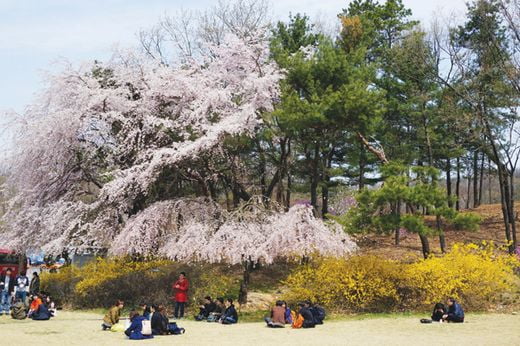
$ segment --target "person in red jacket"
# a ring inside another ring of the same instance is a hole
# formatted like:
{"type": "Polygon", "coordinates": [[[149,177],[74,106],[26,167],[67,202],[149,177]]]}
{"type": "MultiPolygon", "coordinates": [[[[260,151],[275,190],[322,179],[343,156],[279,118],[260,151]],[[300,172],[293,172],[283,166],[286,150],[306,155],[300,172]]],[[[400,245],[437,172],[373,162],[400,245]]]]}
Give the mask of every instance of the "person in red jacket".
{"type": "Polygon", "coordinates": [[[189,283],[184,272],[181,272],[178,280],[174,283],[173,288],[175,292],[175,301],[174,318],[184,318],[184,308],[187,301],[187,292],[189,288],[189,283]]]}

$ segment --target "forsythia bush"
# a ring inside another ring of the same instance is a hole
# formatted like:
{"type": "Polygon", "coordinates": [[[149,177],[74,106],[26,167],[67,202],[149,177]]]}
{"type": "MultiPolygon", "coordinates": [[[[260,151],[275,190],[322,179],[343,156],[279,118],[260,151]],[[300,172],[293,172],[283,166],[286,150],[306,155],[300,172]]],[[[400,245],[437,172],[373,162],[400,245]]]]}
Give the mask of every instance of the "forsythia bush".
{"type": "Polygon", "coordinates": [[[177,279],[179,272],[184,271],[188,274],[190,285],[189,298],[191,303],[196,303],[206,295],[219,296],[236,296],[239,286],[235,276],[227,275],[228,267],[209,265],[190,266],[166,260],[158,260],[136,261],[129,258],[121,258],[109,259],[99,258],[83,267],[68,266],[55,273],[44,273],[41,278],[42,284],[42,290],[50,293],[59,304],[74,307],[84,307],[93,308],[110,306],[117,299],[123,299],[129,307],[137,305],[141,302],[156,303],[167,303],[172,301],[172,284],[177,279]]]}
{"type": "Polygon", "coordinates": [[[435,303],[452,296],[460,300],[469,309],[482,309],[489,305],[501,294],[517,289],[518,278],[514,272],[520,265],[517,258],[504,254],[498,254],[493,244],[484,243],[480,246],[473,244],[466,245],[456,244],[451,252],[442,257],[433,257],[413,263],[397,262],[374,256],[354,256],[348,259],[335,259],[327,258],[299,268],[292,272],[285,282],[288,288],[285,298],[291,302],[307,299],[318,302],[334,310],[367,311],[390,311],[412,309],[429,309],[435,303]]]}

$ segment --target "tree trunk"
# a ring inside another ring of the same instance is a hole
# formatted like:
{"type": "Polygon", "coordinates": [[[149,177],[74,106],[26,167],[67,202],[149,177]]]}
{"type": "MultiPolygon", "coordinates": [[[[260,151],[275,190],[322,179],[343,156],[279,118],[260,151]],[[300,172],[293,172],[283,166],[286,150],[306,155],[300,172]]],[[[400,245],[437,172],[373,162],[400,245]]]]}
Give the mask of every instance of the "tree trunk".
{"type": "Polygon", "coordinates": [[[482,202],[483,186],[484,168],[484,162],[485,158],[484,153],[482,153],[480,170],[479,183],[478,201],[478,205],[480,206],[482,202]]]}
{"type": "Polygon", "coordinates": [[[460,157],[457,157],[456,162],[457,168],[456,187],[456,198],[457,196],[456,205],[456,210],[459,211],[460,209],[460,191],[461,173],[460,175],[461,168],[460,161],[460,157]]]}
{"type": "Polygon", "coordinates": [[[361,143],[360,147],[360,151],[359,168],[359,183],[358,181],[359,191],[361,191],[364,187],[365,183],[364,179],[366,163],[366,154],[364,146],[361,143]]]}
{"type": "Polygon", "coordinates": [[[491,204],[493,203],[492,196],[492,183],[491,166],[491,161],[489,157],[488,158],[488,188],[489,204],[491,204]]]}
{"type": "Polygon", "coordinates": [[[469,173],[469,171],[468,170],[467,183],[467,194],[466,205],[466,209],[469,209],[470,207],[470,197],[472,177],[469,173]]]}
{"type": "Polygon", "coordinates": [[[478,181],[478,161],[479,155],[478,151],[474,151],[473,158],[473,207],[475,208],[479,206],[478,181]]]}
{"type": "Polygon", "coordinates": [[[289,138],[287,142],[287,162],[286,161],[287,167],[286,171],[287,177],[287,187],[286,191],[285,210],[287,211],[289,210],[291,201],[291,194],[292,182],[291,173],[292,175],[290,163],[288,161],[290,159],[291,151],[291,139],[289,138]]]}
{"type": "MultiPolygon", "coordinates": [[[[396,205],[394,211],[393,211],[397,217],[400,217],[401,211],[401,202],[400,200],[396,202],[396,205]]],[[[394,232],[395,232],[395,237],[394,242],[395,240],[395,245],[400,245],[400,227],[397,227],[394,232]]]]}
{"type": "Polygon", "coordinates": [[[325,156],[326,161],[325,166],[323,173],[322,196],[322,217],[325,219],[328,212],[329,190],[330,178],[330,170],[332,167],[332,159],[334,154],[334,150],[332,148],[325,156]]]}
{"type": "Polygon", "coordinates": [[[429,241],[427,237],[428,236],[422,235],[424,234],[419,234],[419,235],[421,242],[423,255],[425,259],[427,259],[430,253],[429,241]]]}
{"type": "Polygon", "coordinates": [[[243,279],[240,285],[240,289],[239,293],[238,302],[242,305],[247,304],[248,287],[250,282],[250,274],[253,268],[253,262],[249,259],[243,263],[244,270],[243,271],[243,279]]]}
{"type": "Polygon", "coordinates": [[[446,167],[446,184],[448,200],[448,205],[451,209],[453,207],[453,203],[451,199],[452,195],[452,191],[451,174],[451,161],[449,157],[447,158],[446,167]]]}
{"type": "Polygon", "coordinates": [[[318,212],[317,197],[317,191],[319,176],[318,170],[319,160],[319,145],[316,143],[315,145],[312,169],[311,184],[311,204],[316,214],[318,212]]]}
{"type": "Polygon", "coordinates": [[[437,231],[439,235],[439,242],[441,250],[442,253],[446,253],[446,243],[444,231],[442,229],[441,220],[440,216],[437,215],[436,218],[436,225],[437,231]]]}

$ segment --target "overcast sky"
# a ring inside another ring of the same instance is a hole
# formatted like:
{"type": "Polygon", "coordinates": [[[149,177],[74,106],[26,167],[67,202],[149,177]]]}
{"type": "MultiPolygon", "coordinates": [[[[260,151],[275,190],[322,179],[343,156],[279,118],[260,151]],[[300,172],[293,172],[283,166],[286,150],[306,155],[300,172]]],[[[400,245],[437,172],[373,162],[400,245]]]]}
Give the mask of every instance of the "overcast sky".
{"type": "MultiPolygon", "coordinates": [[[[75,63],[85,60],[102,60],[108,58],[115,44],[125,47],[137,44],[136,33],[139,29],[153,26],[164,13],[174,13],[182,7],[186,9],[201,9],[214,5],[217,1],[203,0],[184,1],[180,0],[0,0],[0,111],[23,112],[24,107],[30,102],[34,94],[41,86],[42,71],[50,70],[53,62],[65,58],[75,63]]],[[[272,11],[275,19],[287,19],[289,13],[305,13],[312,17],[319,16],[331,22],[337,20],[335,15],[348,6],[349,0],[272,0],[272,11]]],[[[465,8],[465,0],[404,0],[405,4],[412,9],[414,17],[427,25],[435,12],[464,14],[465,8]]]]}

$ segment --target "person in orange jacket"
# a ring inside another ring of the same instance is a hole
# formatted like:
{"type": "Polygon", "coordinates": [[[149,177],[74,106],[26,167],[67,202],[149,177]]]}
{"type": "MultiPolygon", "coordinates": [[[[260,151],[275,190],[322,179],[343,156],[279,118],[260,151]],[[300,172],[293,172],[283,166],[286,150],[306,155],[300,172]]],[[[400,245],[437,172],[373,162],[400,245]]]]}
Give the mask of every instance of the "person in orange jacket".
{"type": "Polygon", "coordinates": [[[174,284],[173,287],[175,294],[174,298],[175,300],[174,318],[184,318],[184,311],[185,305],[187,301],[187,292],[189,288],[189,283],[186,277],[185,272],[181,272],[178,279],[174,284]]]}

